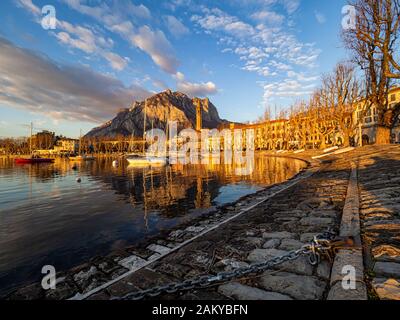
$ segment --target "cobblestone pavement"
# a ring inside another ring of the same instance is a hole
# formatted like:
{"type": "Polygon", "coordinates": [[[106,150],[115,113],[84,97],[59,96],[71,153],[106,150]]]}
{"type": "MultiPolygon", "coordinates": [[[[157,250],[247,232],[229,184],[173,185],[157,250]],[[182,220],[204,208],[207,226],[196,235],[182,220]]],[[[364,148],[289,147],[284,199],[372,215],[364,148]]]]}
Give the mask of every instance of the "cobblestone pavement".
{"type": "Polygon", "coordinates": [[[372,146],[353,151],[351,155],[351,159],[359,161],[358,175],[360,195],[360,212],[362,236],[362,241],[365,248],[364,252],[367,281],[369,285],[371,298],[390,299],[400,300],[400,146],[372,146]]]}

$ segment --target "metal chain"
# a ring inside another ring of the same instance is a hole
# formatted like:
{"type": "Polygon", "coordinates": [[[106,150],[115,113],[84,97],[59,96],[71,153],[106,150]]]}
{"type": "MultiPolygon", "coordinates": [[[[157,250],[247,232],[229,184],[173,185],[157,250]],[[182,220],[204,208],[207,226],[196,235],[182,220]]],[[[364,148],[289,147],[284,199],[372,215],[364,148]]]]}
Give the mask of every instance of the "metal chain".
{"type": "Polygon", "coordinates": [[[178,283],[173,283],[166,285],[159,286],[144,290],[129,293],[121,297],[113,297],[112,300],[140,300],[149,297],[155,297],[165,293],[173,293],[191,290],[197,288],[206,288],[218,284],[245,277],[262,273],[276,266],[288,261],[292,261],[297,259],[301,256],[308,256],[309,263],[314,266],[320,263],[321,257],[325,257],[332,258],[332,248],[330,244],[335,238],[335,234],[329,230],[328,231],[320,235],[315,236],[312,242],[304,246],[297,250],[292,251],[284,255],[276,257],[267,261],[254,264],[227,272],[221,272],[215,275],[203,275],[192,279],[188,279],[178,283]]]}

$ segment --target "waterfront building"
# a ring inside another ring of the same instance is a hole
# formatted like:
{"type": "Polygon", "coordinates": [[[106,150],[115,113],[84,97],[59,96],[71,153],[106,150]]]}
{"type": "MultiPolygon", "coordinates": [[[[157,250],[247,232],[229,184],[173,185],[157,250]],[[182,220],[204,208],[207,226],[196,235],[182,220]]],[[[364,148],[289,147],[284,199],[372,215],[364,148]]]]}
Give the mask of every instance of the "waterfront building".
{"type": "MultiPolygon", "coordinates": [[[[232,132],[236,129],[241,129],[243,137],[242,140],[245,144],[246,129],[254,129],[254,145],[256,150],[286,150],[324,148],[343,145],[345,138],[340,129],[338,121],[332,114],[323,116],[316,116],[317,109],[311,112],[305,111],[296,114],[287,119],[270,120],[256,123],[246,124],[231,123],[220,127],[220,130],[229,128],[232,132]]],[[[353,112],[347,115],[353,119],[351,130],[352,134],[351,145],[365,145],[376,143],[376,137],[380,126],[378,124],[378,114],[376,106],[371,106],[368,110],[364,110],[365,105],[364,100],[360,100],[353,112]]],[[[393,87],[389,92],[388,98],[389,102],[389,112],[392,119],[392,123],[390,140],[386,143],[400,143],[400,87],[393,87]]]]}
{"type": "MultiPolygon", "coordinates": [[[[358,104],[354,113],[355,120],[359,125],[357,129],[356,138],[357,145],[361,145],[359,140],[361,139],[363,145],[373,144],[377,142],[376,141],[377,131],[379,127],[378,122],[378,114],[376,106],[372,106],[367,110],[363,112],[365,103],[363,99],[358,104]]],[[[391,131],[390,143],[400,143],[400,87],[393,87],[389,92],[388,96],[389,110],[393,117],[392,126],[390,129],[391,131]]]]}
{"type": "Polygon", "coordinates": [[[67,138],[63,138],[59,139],[54,147],[54,150],[59,154],[64,154],[66,153],[71,154],[75,154],[78,152],[79,146],[79,140],[75,139],[67,138]]]}
{"type": "Polygon", "coordinates": [[[32,149],[47,150],[53,149],[54,146],[56,141],[56,137],[54,132],[46,131],[48,130],[44,130],[42,131],[37,133],[30,138],[31,140],[32,149]]]}

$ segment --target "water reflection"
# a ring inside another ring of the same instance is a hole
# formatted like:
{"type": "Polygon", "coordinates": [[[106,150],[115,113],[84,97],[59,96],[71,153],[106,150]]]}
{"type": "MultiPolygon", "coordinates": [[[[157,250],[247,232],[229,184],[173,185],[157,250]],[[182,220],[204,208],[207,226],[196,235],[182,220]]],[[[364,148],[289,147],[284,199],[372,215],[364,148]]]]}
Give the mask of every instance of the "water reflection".
{"type": "Polygon", "coordinates": [[[176,165],[156,168],[130,168],[123,161],[117,169],[112,166],[113,158],[105,158],[92,162],[78,163],[75,171],[72,163],[64,160],[58,160],[53,164],[31,165],[16,166],[11,160],[0,159],[0,293],[22,282],[37,279],[41,276],[40,269],[45,264],[52,264],[60,271],[89,259],[96,255],[104,255],[113,250],[141,241],[147,236],[153,235],[187,221],[202,214],[202,209],[234,201],[247,194],[255,192],[268,185],[281,182],[291,177],[304,167],[303,161],[274,158],[257,155],[255,159],[254,170],[250,176],[235,176],[235,167],[224,165],[176,165]],[[81,177],[82,183],[76,183],[76,177],[81,177]]]}

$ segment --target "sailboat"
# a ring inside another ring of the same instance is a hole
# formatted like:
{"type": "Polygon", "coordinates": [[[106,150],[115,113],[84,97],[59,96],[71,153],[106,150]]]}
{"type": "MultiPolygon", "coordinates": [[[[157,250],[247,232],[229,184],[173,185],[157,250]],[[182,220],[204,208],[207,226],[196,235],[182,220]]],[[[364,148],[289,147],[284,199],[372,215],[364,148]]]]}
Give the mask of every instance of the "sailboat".
{"type": "Polygon", "coordinates": [[[81,147],[82,143],[82,131],[80,131],[79,148],[78,155],[76,156],[70,156],[69,159],[71,161],[91,161],[95,160],[95,157],[87,155],[82,155],[82,151],[81,147]]]}
{"type": "Polygon", "coordinates": [[[20,164],[29,164],[46,163],[50,163],[54,162],[54,159],[48,158],[42,158],[39,156],[34,154],[32,150],[32,144],[33,128],[33,124],[31,121],[30,128],[30,157],[22,157],[16,158],[14,159],[15,163],[20,164]]]}
{"type": "Polygon", "coordinates": [[[146,131],[147,109],[147,98],[145,101],[144,113],[143,136],[143,148],[142,153],[132,154],[128,155],[126,159],[129,163],[130,166],[163,166],[167,164],[166,158],[164,157],[160,157],[148,155],[147,156],[145,152],[146,142],[146,131]]]}

